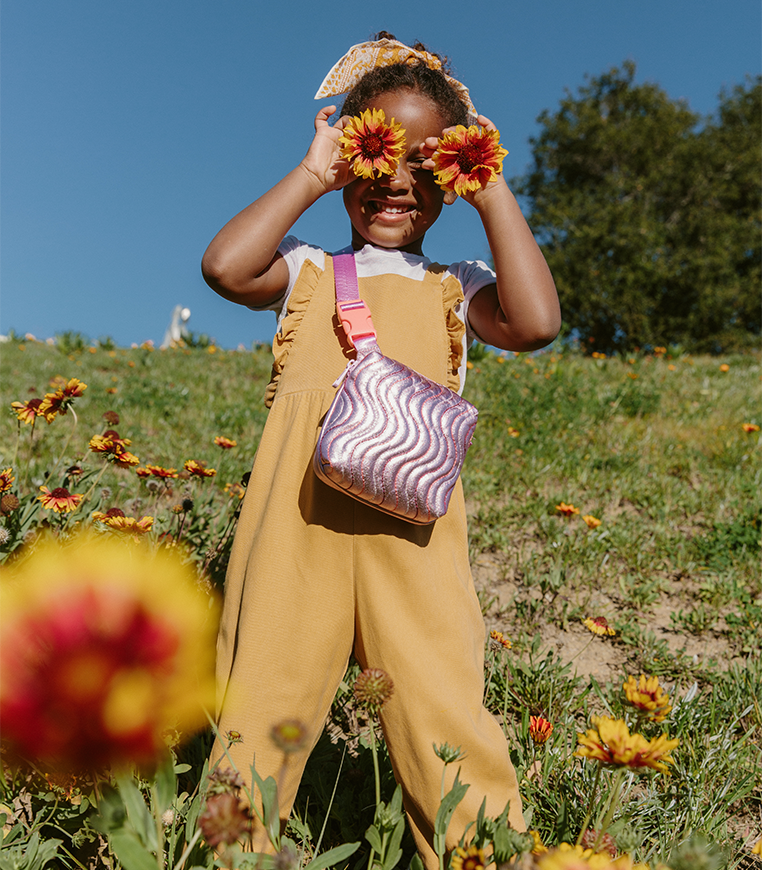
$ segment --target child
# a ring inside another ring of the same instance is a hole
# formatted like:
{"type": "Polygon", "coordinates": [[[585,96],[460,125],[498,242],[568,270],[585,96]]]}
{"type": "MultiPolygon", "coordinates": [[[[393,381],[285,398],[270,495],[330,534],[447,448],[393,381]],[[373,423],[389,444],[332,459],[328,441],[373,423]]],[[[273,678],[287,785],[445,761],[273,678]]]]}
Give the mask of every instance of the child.
{"type": "MultiPolygon", "coordinates": [[[[254,753],[259,774],[278,777],[282,813],[288,817],[308,753],[283,754],[270,740],[270,728],[280,720],[299,719],[306,725],[308,750],[316,743],[352,652],[362,667],[382,668],[394,680],[394,693],[381,711],[381,722],[416,844],[427,868],[439,866],[432,846],[433,826],[440,799],[441,761],[433,754],[432,743],[462,747],[461,780],[472,785],[451,821],[447,846],[452,849],[487,795],[487,812],[496,816],[510,799],[510,824],[524,830],[517,784],[502,729],[482,705],[484,626],[469,567],[464,496],[458,483],[447,514],[430,526],[415,525],[383,513],[321,483],[312,470],[312,458],[321,420],[336,393],[332,385],[352,355],[336,318],[331,255],[286,235],[296,220],[324,194],[341,189],[350,221],[361,295],[371,310],[382,352],[459,391],[465,374],[464,345],[473,338],[504,349],[527,351],[544,346],[556,336],[561,320],[553,279],[514,198],[501,176],[462,197],[480,213],[494,262],[495,273],[478,261],[439,266],[422,256],[423,236],[455,194],[439,188],[432,172],[437,139],[457,124],[468,125],[468,91],[444,73],[440,59],[419,45],[410,48],[383,32],[376,41],[353,47],[325,80],[337,82],[326,96],[348,92],[341,119],[332,127],[327,122],[336,107],[321,108],[315,119],[315,136],[302,163],[221,229],[203,257],[204,279],[222,296],[251,308],[281,311],[268,398],[271,408],[249,483],[229,565],[218,649],[222,733],[237,730],[244,739],[230,751],[241,773],[246,773],[254,753]],[[405,149],[392,176],[356,177],[338,142],[351,118],[366,109],[379,109],[405,129],[405,149]]],[[[488,131],[496,128],[481,114],[475,120],[488,131]]]]}

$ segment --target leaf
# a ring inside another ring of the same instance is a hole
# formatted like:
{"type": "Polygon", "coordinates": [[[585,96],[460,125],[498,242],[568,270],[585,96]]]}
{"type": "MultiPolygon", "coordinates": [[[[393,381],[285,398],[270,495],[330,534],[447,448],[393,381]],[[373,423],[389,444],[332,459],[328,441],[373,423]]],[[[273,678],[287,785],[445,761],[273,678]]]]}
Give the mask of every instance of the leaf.
{"type": "Polygon", "coordinates": [[[153,810],[159,815],[163,814],[172,804],[176,794],[177,786],[174,764],[171,754],[167,751],[157,769],[155,780],[155,798],[157,805],[153,810]]]}
{"type": "Polygon", "coordinates": [[[156,857],[152,855],[140,840],[135,832],[127,829],[121,829],[112,833],[109,837],[109,844],[125,870],[156,870],[157,864],[156,857]]]}
{"type": "Polygon", "coordinates": [[[142,793],[137,787],[132,777],[122,775],[116,777],[120,795],[124,803],[129,821],[142,842],[154,852],[158,851],[158,840],[154,820],[145,801],[142,793]]]}
{"type": "Polygon", "coordinates": [[[303,870],[323,870],[336,864],[352,855],[361,846],[359,841],[354,843],[347,843],[333,848],[315,858],[303,870]]]}
{"type": "Polygon", "coordinates": [[[264,781],[257,771],[253,763],[250,768],[253,780],[259,789],[262,802],[264,822],[270,841],[277,850],[280,846],[280,823],[277,788],[277,784],[272,776],[268,776],[264,781]]]}
{"type": "Polygon", "coordinates": [[[377,854],[381,855],[382,849],[382,845],[380,833],[376,825],[370,825],[365,833],[365,837],[377,854]]]}

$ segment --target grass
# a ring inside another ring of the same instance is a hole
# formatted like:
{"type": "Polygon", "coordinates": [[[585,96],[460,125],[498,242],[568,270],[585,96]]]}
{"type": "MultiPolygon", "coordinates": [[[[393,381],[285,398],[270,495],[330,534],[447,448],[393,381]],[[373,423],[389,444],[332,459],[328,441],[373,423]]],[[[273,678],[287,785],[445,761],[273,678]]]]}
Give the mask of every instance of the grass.
{"type": "MultiPolygon", "coordinates": [[[[625,674],[656,674],[675,707],[666,726],[680,742],[671,776],[627,773],[611,831],[640,861],[680,863],[702,836],[722,852],[702,851],[718,866],[750,865],[749,847],[760,836],[762,746],[762,581],[760,577],[760,433],[743,429],[743,423],[760,424],[760,357],[691,358],[674,349],[663,354],[603,359],[559,349],[539,355],[499,356],[477,347],[472,359],[466,396],[480,408],[480,420],[463,476],[470,518],[470,553],[486,621],[513,638],[512,650],[486,648],[487,702],[509,736],[530,822],[547,844],[574,839],[583,823],[596,767],[573,758],[577,734],[589,727],[592,713],[623,717],[621,685],[625,674]],[[618,632],[612,639],[595,638],[580,625],[582,617],[603,614],[618,632]],[[546,716],[555,726],[548,744],[535,745],[529,734],[529,715],[546,716]],[[584,666],[591,660],[605,669],[605,680],[584,666]],[[580,512],[564,517],[556,508],[562,501],[580,512]],[[590,528],[582,516],[596,517],[601,524],[590,528]]],[[[50,522],[64,533],[87,522],[92,511],[118,507],[127,515],[156,517],[152,537],[180,534],[213,584],[221,586],[238,500],[223,489],[242,480],[249,469],[267,416],[261,400],[269,374],[269,348],[229,352],[213,346],[162,351],[89,346],[70,337],[57,348],[31,341],[3,345],[2,406],[44,395],[53,376],[78,377],[89,386],[68,415],[21,428],[10,410],[0,417],[0,470],[12,466],[21,507],[0,520],[9,531],[0,558],[14,559],[26,535],[50,522]],[[179,479],[150,487],[130,470],[107,465],[87,447],[92,436],[114,427],[141,461],[181,470],[186,459],[197,459],[218,471],[212,480],[179,479]],[[40,485],[94,492],[81,511],[53,520],[34,497],[40,485]],[[212,442],[218,434],[237,440],[237,447],[223,451],[212,442]],[[102,416],[117,413],[121,421],[113,427],[102,416]],[[65,471],[76,464],[82,471],[77,478],[65,471]]],[[[374,820],[373,771],[367,720],[351,700],[351,670],[334,703],[331,725],[310,760],[289,832],[308,858],[323,830],[322,849],[362,839],[374,820]]],[[[0,849],[0,860],[35,830],[62,841],[61,866],[102,866],[103,841],[84,810],[39,781],[14,774],[5,781],[3,800],[22,830],[0,849]]],[[[207,745],[200,737],[183,751],[191,766],[180,786],[188,796],[197,786],[207,745]]],[[[380,752],[382,801],[391,802],[395,782],[383,745],[380,752]]],[[[408,834],[402,839],[403,865],[413,857],[408,834]]],[[[600,779],[605,792],[617,774],[604,770],[600,779]]],[[[367,864],[368,852],[360,850],[348,866],[367,864]]],[[[646,737],[662,730],[648,724],[646,737]]]]}

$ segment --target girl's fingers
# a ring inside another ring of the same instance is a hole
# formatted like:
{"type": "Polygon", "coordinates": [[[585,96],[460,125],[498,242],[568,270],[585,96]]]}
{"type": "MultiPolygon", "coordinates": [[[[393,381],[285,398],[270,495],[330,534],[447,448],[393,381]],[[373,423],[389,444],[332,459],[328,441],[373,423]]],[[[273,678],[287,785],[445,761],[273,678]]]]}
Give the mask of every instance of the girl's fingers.
{"type": "Polygon", "coordinates": [[[314,123],[316,131],[321,127],[328,126],[327,122],[329,117],[336,111],[336,106],[327,106],[320,109],[315,118],[315,122],[314,123]]]}
{"type": "Polygon", "coordinates": [[[484,129],[492,131],[497,129],[494,123],[490,119],[485,116],[481,114],[477,116],[477,121],[484,129]]]}

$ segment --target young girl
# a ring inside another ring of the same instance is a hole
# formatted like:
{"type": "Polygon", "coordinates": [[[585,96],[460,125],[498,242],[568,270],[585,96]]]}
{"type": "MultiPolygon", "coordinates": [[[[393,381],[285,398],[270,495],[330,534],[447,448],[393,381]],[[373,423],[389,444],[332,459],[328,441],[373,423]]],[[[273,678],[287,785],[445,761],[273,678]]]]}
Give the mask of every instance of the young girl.
{"type": "MultiPolygon", "coordinates": [[[[481,217],[494,261],[494,273],[479,261],[433,264],[422,253],[424,235],[456,194],[442,192],[431,171],[438,138],[457,124],[468,125],[468,90],[444,73],[440,59],[419,45],[411,48],[382,33],[379,40],[354,47],[332,70],[319,97],[348,93],[339,122],[328,125],[334,105],[317,112],[314,139],[300,165],[223,227],[202,259],[205,279],[221,296],[254,309],[272,308],[280,313],[268,403],[271,407],[247,490],[229,566],[218,649],[221,733],[234,730],[244,737],[230,752],[244,776],[255,753],[258,772],[278,778],[281,811],[287,818],[309,753],[291,753],[282,771],[283,754],[269,738],[273,724],[295,718],[306,724],[308,749],[316,743],[352,652],[362,667],[381,668],[392,677],[395,691],[381,711],[381,723],[416,844],[427,868],[439,866],[431,843],[439,803],[442,765],[431,743],[462,747],[461,781],[471,784],[450,825],[447,848],[453,847],[487,796],[487,812],[496,816],[510,799],[510,824],[524,830],[516,779],[501,727],[482,705],[484,626],[469,567],[464,500],[459,483],[446,515],[430,526],[418,526],[381,512],[325,485],[313,473],[312,460],[321,421],[335,393],[332,385],[353,354],[337,321],[331,255],[286,235],[297,219],[322,196],[341,189],[350,222],[361,296],[370,308],[382,352],[459,391],[465,374],[464,349],[473,338],[504,349],[528,351],[547,345],[557,334],[561,319],[553,279],[515,200],[501,176],[462,197],[481,217]],[[405,129],[405,149],[392,176],[356,177],[338,142],[351,117],[367,109],[381,110],[405,129]]],[[[486,116],[474,119],[486,130],[496,129],[486,116]]]]}

